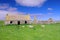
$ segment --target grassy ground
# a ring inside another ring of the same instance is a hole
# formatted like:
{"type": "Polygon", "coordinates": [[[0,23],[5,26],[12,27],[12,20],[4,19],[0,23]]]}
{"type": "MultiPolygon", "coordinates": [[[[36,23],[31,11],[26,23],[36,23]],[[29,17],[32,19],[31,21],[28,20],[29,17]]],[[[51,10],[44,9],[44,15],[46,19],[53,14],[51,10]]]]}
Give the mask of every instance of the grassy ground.
{"type": "Polygon", "coordinates": [[[41,25],[37,24],[38,25],[32,25],[35,27],[33,29],[29,28],[29,25],[18,25],[20,26],[16,25],[1,25],[2,24],[4,23],[2,22],[0,22],[0,35],[0,40],[60,40],[60,24],[51,24],[45,25],[45,28],[42,28],[41,25]],[[24,28],[21,26],[26,26],[24,28]]]}

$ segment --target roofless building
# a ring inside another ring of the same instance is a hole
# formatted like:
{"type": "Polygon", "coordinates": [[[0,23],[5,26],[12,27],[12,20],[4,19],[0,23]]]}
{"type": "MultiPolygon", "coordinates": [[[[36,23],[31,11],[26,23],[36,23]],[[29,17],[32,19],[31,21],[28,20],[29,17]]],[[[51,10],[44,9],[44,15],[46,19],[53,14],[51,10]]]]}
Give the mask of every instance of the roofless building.
{"type": "Polygon", "coordinates": [[[8,14],[6,15],[5,24],[19,24],[17,25],[24,24],[30,24],[31,18],[30,20],[30,15],[26,15],[18,14],[8,14]]]}

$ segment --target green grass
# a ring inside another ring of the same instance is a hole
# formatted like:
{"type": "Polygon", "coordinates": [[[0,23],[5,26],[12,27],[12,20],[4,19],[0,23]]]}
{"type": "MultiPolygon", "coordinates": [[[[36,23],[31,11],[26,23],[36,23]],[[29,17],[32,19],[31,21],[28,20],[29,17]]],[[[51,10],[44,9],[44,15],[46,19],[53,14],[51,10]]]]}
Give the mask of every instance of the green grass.
{"type": "MultiPolygon", "coordinates": [[[[0,40],[60,40],[60,24],[59,23],[57,24],[50,24],[46,25],[45,23],[45,28],[42,28],[41,25],[37,24],[38,25],[32,25],[35,27],[32,29],[27,26],[29,25],[18,25],[20,26],[16,25],[1,25],[0,28],[0,40]],[[21,26],[26,26],[24,28],[21,26]]],[[[1,21],[0,24],[3,24],[1,21]]]]}

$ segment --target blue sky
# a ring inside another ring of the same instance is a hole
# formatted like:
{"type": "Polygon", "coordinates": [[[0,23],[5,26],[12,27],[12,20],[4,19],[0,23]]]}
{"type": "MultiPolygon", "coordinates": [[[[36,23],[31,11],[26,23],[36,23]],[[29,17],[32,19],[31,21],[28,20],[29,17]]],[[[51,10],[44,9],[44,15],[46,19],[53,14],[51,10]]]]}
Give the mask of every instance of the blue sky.
{"type": "Polygon", "coordinates": [[[21,14],[19,13],[28,14],[41,14],[45,16],[40,17],[42,21],[43,20],[47,20],[49,18],[53,18],[55,20],[60,20],[59,16],[60,18],[60,0],[0,0],[0,19],[4,19],[6,14],[9,13],[17,13],[21,14]]]}

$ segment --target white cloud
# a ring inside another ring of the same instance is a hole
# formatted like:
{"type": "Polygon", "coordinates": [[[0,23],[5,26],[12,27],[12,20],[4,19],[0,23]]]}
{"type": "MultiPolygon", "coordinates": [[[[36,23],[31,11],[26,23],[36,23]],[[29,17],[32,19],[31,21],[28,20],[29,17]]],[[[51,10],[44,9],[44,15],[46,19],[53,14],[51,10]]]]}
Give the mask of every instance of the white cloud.
{"type": "Polygon", "coordinates": [[[35,7],[36,6],[41,6],[45,3],[43,2],[46,2],[46,0],[15,0],[17,3],[23,6],[35,7]]]}
{"type": "Polygon", "coordinates": [[[53,10],[53,8],[48,8],[48,10],[53,10]]]}

